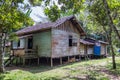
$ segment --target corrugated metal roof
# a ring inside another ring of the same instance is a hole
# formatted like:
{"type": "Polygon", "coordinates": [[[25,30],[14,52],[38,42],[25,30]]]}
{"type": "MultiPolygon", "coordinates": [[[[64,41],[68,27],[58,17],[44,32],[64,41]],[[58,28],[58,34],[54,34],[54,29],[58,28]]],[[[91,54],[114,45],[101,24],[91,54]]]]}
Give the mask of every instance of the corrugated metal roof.
{"type": "Polygon", "coordinates": [[[106,45],[110,43],[104,41],[98,40],[96,40],[92,38],[85,38],[84,40],[88,42],[94,43],[99,42],[102,44],[106,44],[106,45]]]}
{"type": "Polygon", "coordinates": [[[80,43],[87,45],[94,45],[94,43],[87,41],[86,41],[82,39],[80,39],[80,43]]]}
{"type": "MultiPolygon", "coordinates": [[[[56,27],[68,20],[76,19],[75,16],[67,16],[69,17],[64,17],[59,19],[54,22],[41,23],[33,26],[27,27],[16,32],[17,35],[26,34],[27,33],[31,33],[44,29],[48,29],[54,27],[56,27]]],[[[84,30],[82,29],[80,25],[79,26],[79,28],[80,32],[85,34],[84,30]]],[[[76,21],[78,24],[80,24],[78,22],[76,21]]]]}

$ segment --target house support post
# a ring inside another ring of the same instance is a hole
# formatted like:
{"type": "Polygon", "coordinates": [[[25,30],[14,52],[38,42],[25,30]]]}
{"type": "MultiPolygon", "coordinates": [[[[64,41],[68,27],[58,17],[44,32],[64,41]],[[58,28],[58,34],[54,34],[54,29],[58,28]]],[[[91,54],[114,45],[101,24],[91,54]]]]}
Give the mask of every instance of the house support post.
{"type": "Polygon", "coordinates": [[[38,58],[38,66],[39,64],[39,56],[38,58]]]}
{"type": "Polygon", "coordinates": [[[53,58],[51,56],[51,67],[53,67],[53,58]]]}
{"type": "Polygon", "coordinates": [[[16,59],[16,63],[14,64],[18,65],[18,57],[14,58],[16,59]]]}
{"type": "Polygon", "coordinates": [[[21,57],[19,57],[19,62],[21,65],[21,57]]]}
{"type": "Polygon", "coordinates": [[[25,64],[25,58],[23,58],[23,67],[25,64]]]}
{"type": "Polygon", "coordinates": [[[60,63],[62,66],[62,57],[60,57],[60,63]]]}
{"type": "Polygon", "coordinates": [[[79,60],[81,60],[81,55],[79,55],[79,60]]]}
{"type": "Polygon", "coordinates": [[[68,55],[68,62],[70,62],[70,57],[68,55]]]}
{"type": "Polygon", "coordinates": [[[74,61],[75,59],[74,63],[76,60],[76,56],[74,56],[74,61]]]}

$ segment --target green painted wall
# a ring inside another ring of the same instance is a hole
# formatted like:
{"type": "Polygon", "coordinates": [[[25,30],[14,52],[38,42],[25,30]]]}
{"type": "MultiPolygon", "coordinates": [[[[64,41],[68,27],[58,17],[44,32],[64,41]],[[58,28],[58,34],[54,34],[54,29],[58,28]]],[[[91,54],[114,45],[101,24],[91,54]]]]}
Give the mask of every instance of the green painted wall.
{"type": "Polygon", "coordinates": [[[38,55],[41,57],[50,57],[51,55],[51,30],[46,30],[48,31],[44,31],[39,33],[34,34],[33,39],[33,45],[34,47],[38,46],[38,55]]]}

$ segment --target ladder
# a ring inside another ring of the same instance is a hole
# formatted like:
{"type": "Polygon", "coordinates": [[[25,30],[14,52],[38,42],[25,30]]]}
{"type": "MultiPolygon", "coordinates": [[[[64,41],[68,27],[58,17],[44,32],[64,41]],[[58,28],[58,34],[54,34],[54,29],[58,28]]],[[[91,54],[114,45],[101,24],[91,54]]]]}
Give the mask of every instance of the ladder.
{"type": "Polygon", "coordinates": [[[5,61],[4,66],[6,67],[10,65],[15,59],[15,56],[14,55],[10,55],[8,59],[5,61]]]}

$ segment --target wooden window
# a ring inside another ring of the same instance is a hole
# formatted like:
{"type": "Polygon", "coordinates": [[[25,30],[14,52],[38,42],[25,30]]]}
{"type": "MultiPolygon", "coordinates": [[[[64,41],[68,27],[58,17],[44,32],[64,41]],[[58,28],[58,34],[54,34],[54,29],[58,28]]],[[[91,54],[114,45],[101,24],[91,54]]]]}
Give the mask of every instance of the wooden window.
{"type": "Polygon", "coordinates": [[[18,47],[17,43],[18,45],[17,41],[12,41],[12,49],[17,49],[17,45],[18,47]]]}
{"type": "Polygon", "coordinates": [[[72,36],[69,36],[69,47],[73,46],[72,45],[72,36]]]}
{"type": "Polygon", "coordinates": [[[33,37],[29,37],[28,40],[28,49],[32,49],[33,47],[33,37]]]}
{"type": "Polygon", "coordinates": [[[74,38],[72,44],[73,46],[77,46],[77,40],[78,39],[74,38]]]}
{"type": "Polygon", "coordinates": [[[18,40],[18,44],[17,47],[20,47],[20,40],[18,40]]]}
{"type": "Polygon", "coordinates": [[[76,38],[72,38],[74,37],[70,35],[69,38],[69,47],[73,46],[77,46],[77,39],[76,38]]]}
{"type": "Polygon", "coordinates": [[[25,40],[26,39],[22,38],[20,40],[20,48],[24,48],[25,46],[25,40]]]}

